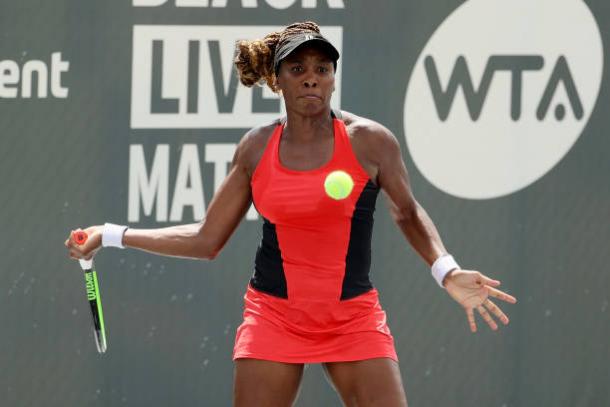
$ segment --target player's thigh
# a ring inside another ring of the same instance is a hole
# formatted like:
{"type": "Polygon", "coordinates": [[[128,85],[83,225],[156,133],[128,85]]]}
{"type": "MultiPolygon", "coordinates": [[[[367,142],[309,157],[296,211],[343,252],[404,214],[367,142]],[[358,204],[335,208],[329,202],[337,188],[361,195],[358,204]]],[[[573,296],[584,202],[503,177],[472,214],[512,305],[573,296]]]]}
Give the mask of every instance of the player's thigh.
{"type": "Polygon", "coordinates": [[[388,358],[377,358],[359,361],[326,363],[324,367],[332,383],[347,407],[374,407],[378,406],[389,407],[407,407],[407,402],[399,369],[398,362],[388,358]]]}
{"type": "Polygon", "coordinates": [[[235,407],[268,406],[278,407],[291,406],[296,398],[300,385],[303,372],[303,364],[290,364],[256,359],[244,358],[235,360],[234,381],[234,400],[233,404],[235,407]]]}

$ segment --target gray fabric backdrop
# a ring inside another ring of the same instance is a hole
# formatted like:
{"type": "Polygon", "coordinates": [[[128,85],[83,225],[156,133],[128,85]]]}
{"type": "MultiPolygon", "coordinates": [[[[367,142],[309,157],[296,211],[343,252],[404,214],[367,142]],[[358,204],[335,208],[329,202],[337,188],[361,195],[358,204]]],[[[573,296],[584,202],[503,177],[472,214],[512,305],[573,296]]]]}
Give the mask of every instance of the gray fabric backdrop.
{"type": "MultiPolygon", "coordinates": [[[[523,12],[523,21],[515,22],[514,51],[498,47],[496,54],[514,54],[552,27],[554,16],[575,16],[567,26],[576,31],[588,24],[565,9],[569,3],[593,15],[601,40],[568,46],[551,35],[546,40],[563,55],[577,49],[585,58],[566,57],[585,112],[578,120],[562,86],[556,95],[565,102],[566,120],[559,120],[553,102],[543,133],[576,140],[543,174],[517,190],[486,199],[462,197],[429,180],[410,150],[405,137],[405,97],[411,73],[423,67],[417,58],[444,21],[469,3],[475,21],[503,21],[503,13],[491,13],[476,0],[462,1],[233,1],[175,0],[153,7],[150,1],[73,1],[7,0],[0,5],[0,177],[2,184],[0,287],[0,404],[4,406],[230,406],[232,387],[232,346],[260,232],[260,220],[244,220],[219,257],[213,263],[167,258],[136,251],[104,250],[96,257],[109,341],[109,351],[101,356],[95,351],[82,273],[76,263],[68,259],[62,244],[71,228],[110,221],[145,228],[193,222],[211,199],[217,177],[222,177],[227,153],[215,153],[217,147],[231,149],[248,127],[279,115],[278,104],[265,92],[240,89],[232,100],[230,46],[241,35],[312,18],[341,41],[340,107],[383,123],[398,136],[417,199],[434,219],[449,250],[464,267],[477,269],[503,281],[503,288],[520,299],[517,305],[504,305],[512,323],[494,333],[479,321],[480,332],[470,334],[463,311],[435,285],[424,262],[410,248],[390,218],[384,198],[379,199],[374,233],[372,278],[379,292],[396,342],[409,403],[413,406],[610,406],[609,292],[609,140],[607,131],[610,91],[602,43],[610,41],[610,9],[606,0],[541,2],[543,21],[530,14],[522,1],[511,2],[523,12]],[[156,150],[161,188],[152,209],[146,210],[139,176],[151,174],[156,150]],[[136,35],[137,27],[152,25],[148,37],[136,35]],[[200,59],[186,58],[191,39],[202,39],[190,48],[200,59]],[[588,87],[600,95],[585,100],[588,87]],[[192,26],[193,32],[184,34],[178,26],[192,26]],[[163,167],[163,148],[167,148],[167,165],[163,167]]],[[[298,406],[340,405],[317,364],[307,367],[298,406]]],[[[441,65],[444,47],[432,48],[444,90],[460,49],[450,55],[450,64],[441,65]]],[[[477,63],[477,54],[466,43],[464,51],[477,88],[489,53],[477,63]]],[[[529,166],[520,153],[508,152],[516,173],[529,166]]],[[[461,163],[440,163],[446,173],[474,161],[465,157],[461,163]]],[[[494,31],[480,31],[476,35],[494,45],[494,31]]],[[[510,98],[509,73],[504,73],[503,98],[510,98]]],[[[523,115],[534,115],[536,101],[523,106],[523,115]]],[[[545,57],[546,79],[556,60],[545,57]]],[[[420,93],[422,107],[432,99],[429,92],[420,93]]],[[[464,106],[464,95],[458,91],[454,104],[464,106]]],[[[501,121],[509,117],[508,105],[504,102],[501,121]]],[[[523,73],[523,88],[535,73],[523,73]]]]}

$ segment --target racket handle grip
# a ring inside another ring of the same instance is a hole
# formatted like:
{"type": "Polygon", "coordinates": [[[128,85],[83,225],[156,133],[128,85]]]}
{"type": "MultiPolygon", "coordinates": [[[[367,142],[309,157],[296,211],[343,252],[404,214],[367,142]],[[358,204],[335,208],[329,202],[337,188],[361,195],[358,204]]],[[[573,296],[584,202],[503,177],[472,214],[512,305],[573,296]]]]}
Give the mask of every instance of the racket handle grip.
{"type": "MultiPolygon", "coordinates": [[[[77,231],[79,232],[74,232],[72,233],[72,237],[77,244],[81,245],[85,244],[88,239],[88,234],[84,231],[77,231]]],[[[93,267],[93,261],[92,259],[88,260],[83,259],[79,259],[79,261],[81,268],[85,271],[91,270],[93,267]]]]}

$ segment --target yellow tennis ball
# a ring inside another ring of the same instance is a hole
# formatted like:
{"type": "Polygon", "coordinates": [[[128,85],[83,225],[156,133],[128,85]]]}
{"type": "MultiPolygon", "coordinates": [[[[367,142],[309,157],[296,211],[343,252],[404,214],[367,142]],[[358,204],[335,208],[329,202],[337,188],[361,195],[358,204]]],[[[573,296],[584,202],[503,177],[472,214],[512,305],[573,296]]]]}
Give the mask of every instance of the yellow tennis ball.
{"type": "Polygon", "coordinates": [[[346,171],[337,170],[328,174],[325,180],[324,185],[325,191],[328,196],[336,200],[344,199],[348,197],[353,189],[354,183],[351,177],[346,171]]]}

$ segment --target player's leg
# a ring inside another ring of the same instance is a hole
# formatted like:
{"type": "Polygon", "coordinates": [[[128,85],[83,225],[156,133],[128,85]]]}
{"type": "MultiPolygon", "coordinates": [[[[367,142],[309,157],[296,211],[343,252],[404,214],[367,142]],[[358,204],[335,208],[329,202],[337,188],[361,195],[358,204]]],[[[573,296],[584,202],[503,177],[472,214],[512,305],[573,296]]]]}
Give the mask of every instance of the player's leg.
{"type": "Polygon", "coordinates": [[[253,406],[268,407],[290,407],[297,398],[303,372],[303,364],[290,364],[254,359],[244,358],[235,360],[234,383],[234,407],[249,407],[253,406]]]}
{"type": "Polygon", "coordinates": [[[348,362],[336,362],[324,364],[325,371],[344,403],[348,407],[407,407],[407,401],[402,382],[398,363],[390,358],[378,358],[360,361],[348,362]]]}

